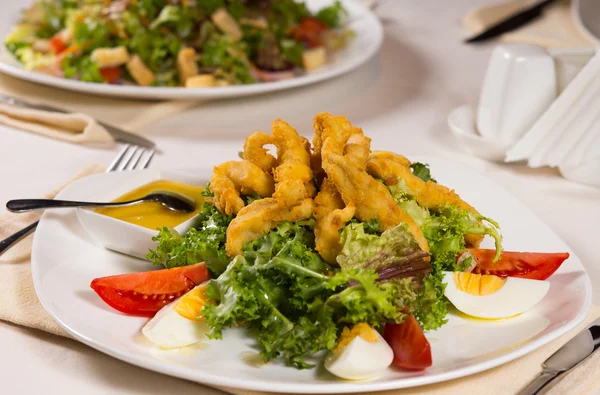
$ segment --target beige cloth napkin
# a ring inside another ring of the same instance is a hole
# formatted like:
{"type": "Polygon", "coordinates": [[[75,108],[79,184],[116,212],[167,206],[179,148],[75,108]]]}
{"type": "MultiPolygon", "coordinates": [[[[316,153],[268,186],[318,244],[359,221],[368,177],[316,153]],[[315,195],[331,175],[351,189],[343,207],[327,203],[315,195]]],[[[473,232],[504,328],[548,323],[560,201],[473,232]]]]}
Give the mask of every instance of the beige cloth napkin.
{"type": "MultiPolygon", "coordinates": [[[[505,33],[500,37],[500,41],[510,43],[526,43],[539,45],[548,48],[573,47],[589,47],[594,45],[577,27],[571,12],[570,1],[563,1],[545,8],[542,17],[514,31],[505,33]]],[[[507,0],[485,5],[470,11],[463,17],[463,25],[474,34],[479,33],[503,19],[540,0],[507,0]]]]}
{"type": "Polygon", "coordinates": [[[96,120],[87,115],[79,113],[71,113],[67,114],[29,109],[12,105],[0,104],[0,123],[18,129],[28,131],[56,139],[77,143],[113,143],[113,138],[96,120]]]}
{"type": "MultiPolygon", "coordinates": [[[[30,260],[32,244],[32,234],[0,256],[0,298],[3,302],[0,306],[0,320],[6,321],[67,337],[69,336],[48,314],[43,308],[36,296],[32,281],[30,260]]],[[[19,214],[5,212],[0,215],[0,241],[38,220],[42,212],[34,212],[19,214]]],[[[88,175],[104,171],[104,167],[99,165],[93,165],[86,168],[74,177],[71,181],[88,175]]],[[[64,185],[43,196],[43,198],[53,198],[64,185]]]]}
{"type": "Polygon", "coordinates": [[[123,99],[90,95],[43,86],[20,80],[0,73],[0,93],[20,98],[31,102],[45,104],[72,111],[72,114],[59,114],[42,111],[24,109],[8,105],[0,105],[0,124],[4,124],[15,128],[74,143],[112,143],[113,140],[109,133],[94,120],[97,119],[114,125],[131,132],[139,132],[144,127],[155,123],[160,120],[182,112],[198,104],[198,101],[151,101],[123,99]]]}
{"type": "MultiPolygon", "coordinates": [[[[593,306],[585,322],[572,331],[547,345],[515,361],[481,373],[442,383],[409,389],[380,392],[384,395],[412,395],[421,394],[430,395],[475,394],[480,395],[513,394],[523,387],[540,372],[542,362],[569,339],[579,332],[585,325],[600,317],[600,306],[593,306]]],[[[34,290],[30,269],[31,235],[0,257],[0,301],[0,319],[66,337],[70,337],[47,313],[40,304],[34,290]]],[[[600,353],[595,353],[578,367],[569,373],[547,393],[551,395],[591,394],[596,389],[600,389],[600,376],[598,372],[600,364],[600,353]]],[[[39,219],[40,214],[35,212],[26,214],[4,213],[0,215],[0,240],[39,219]]],[[[73,179],[103,171],[103,166],[96,165],[86,168],[73,179]]],[[[258,392],[247,391],[225,388],[219,388],[223,391],[238,395],[264,395],[258,392]]],[[[59,188],[43,197],[52,198],[61,189],[59,188]]]]}

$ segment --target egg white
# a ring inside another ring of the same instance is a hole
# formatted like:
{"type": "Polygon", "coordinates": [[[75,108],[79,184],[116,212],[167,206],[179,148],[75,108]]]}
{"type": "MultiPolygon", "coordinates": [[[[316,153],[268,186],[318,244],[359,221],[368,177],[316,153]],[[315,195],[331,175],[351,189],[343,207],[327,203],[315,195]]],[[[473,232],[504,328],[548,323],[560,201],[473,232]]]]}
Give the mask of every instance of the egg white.
{"type": "Polygon", "coordinates": [[[333,374],[339,377],[350,380],[362,380],[372,378],[376,376],[389,367],[393,359],[393,351],[387,343],[379,333],[375,331],[379,341],[372,343],[367,341],[358,335],[345,347],[341,350],[336,352],[332,352],[325,362],[326,369],[333,374]]]}
{"type": "Polygon", "coordinates": [[[174,310],[179,298],[173,302],[165,306],[143,327],[142,332],[144,336],[154,343],[163,348],[177,348],[191,345],[199,342],[205,338],[208,331],[208,326],[203,322],[192,321],[182,316],[174,310]]]}
{"type": "Polygon", "coordinates": [[[506,278],[504,285],[499,289],[493,293],[481,296],[472,295],[466,292],[459,290],[454,280],[454,276],[453,272],[444,272],[444,281],[446,284],[445,295],[458,310],[470,316],[487,319],[498,319],[511,317],[520,314],[529,310],[539,303],[544,297],[548,291],[550,286],[549,282],[536,280],[510,277],[506,278]]]}

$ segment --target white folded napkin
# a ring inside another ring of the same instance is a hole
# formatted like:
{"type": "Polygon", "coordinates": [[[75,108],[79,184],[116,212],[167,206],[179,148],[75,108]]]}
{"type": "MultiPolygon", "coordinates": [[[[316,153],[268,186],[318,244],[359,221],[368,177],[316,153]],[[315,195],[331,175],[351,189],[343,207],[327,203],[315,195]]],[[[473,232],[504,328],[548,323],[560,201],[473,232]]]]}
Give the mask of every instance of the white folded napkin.
{"type": "Polygon", "coordinates": [[[535,168],[545,166],[558,167],[566,178],[591,185],[600,186],[600,52],[589,61],[533,126],[507,153],[506,162],[527,160],[529,166],[535,168]]]}

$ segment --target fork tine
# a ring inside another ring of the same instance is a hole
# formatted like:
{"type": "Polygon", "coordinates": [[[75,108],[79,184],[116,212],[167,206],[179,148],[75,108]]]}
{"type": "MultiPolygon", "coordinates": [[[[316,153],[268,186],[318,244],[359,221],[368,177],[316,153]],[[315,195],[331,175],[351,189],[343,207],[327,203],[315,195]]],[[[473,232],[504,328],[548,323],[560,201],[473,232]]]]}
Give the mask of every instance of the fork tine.
{"type": "Polygon", "coordinates": [[[124,171],[135,153],[139,148],[138,146],[130,146],[123,159],[119,164],[116,170],[117,171],[124,171]]]}
{"type": "Polygon", "coordinates": [[[138,147],[128,164],[126,168],[126,170],[135,170],[137,165],[145,151],[143,147],[138,147]]]}
{"type": "Polygon", "coordinates": [[[147,152],[146,158],[143,160],[141,160],[138,167],[144,169],[148,167],[155,153],[155,149],[145,151],[147,152]]]}
{"type": "Polygon", "coordinates": [[[117,167],[123,158],[130,147],[129,143],[123,147],[123,148],[115,158],[106,169],[106,172],[111,172],[116,171],[117,167]]]}

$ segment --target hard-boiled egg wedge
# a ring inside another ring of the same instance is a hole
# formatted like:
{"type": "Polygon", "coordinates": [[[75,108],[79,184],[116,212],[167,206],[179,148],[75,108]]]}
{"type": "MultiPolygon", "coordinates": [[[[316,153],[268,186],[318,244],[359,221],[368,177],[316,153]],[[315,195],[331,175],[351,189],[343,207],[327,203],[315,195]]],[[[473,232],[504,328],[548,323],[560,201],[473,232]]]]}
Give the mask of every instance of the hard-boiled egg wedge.
{"type": "Polygon", "coordinates": [[[325,364],[326,369],[336,376],[350,380],[361,380],[371,378],[377,375],[390,366],[393,359],[393,351],[380,334],[366,323],[358,323],[351,330],[344,328],[337,345],[326,359],[325,364]]]}
{"type": "Polygon", "coordinates": [[[182,347],[194,344],[204,339],[208,329],[202,318],[202,309],[206,302],[206,283],[196,286],[196,287],[184,295],[164,307],[143,327],[142,332],[146,337],[154,343],[163,348],[175,348],[182,347]]]}
{"type": "Polygon", "coordinates": [[[500,319],[518,315],[530,309],[540,302],[549,290],[549,283],[544,281],[509,277],[505,279],[492,275],[485,275],[462,272],[444,272],[444,280],[446,284],[445,295],[458,310],[470,316],[487,319],[500,319]]]}

